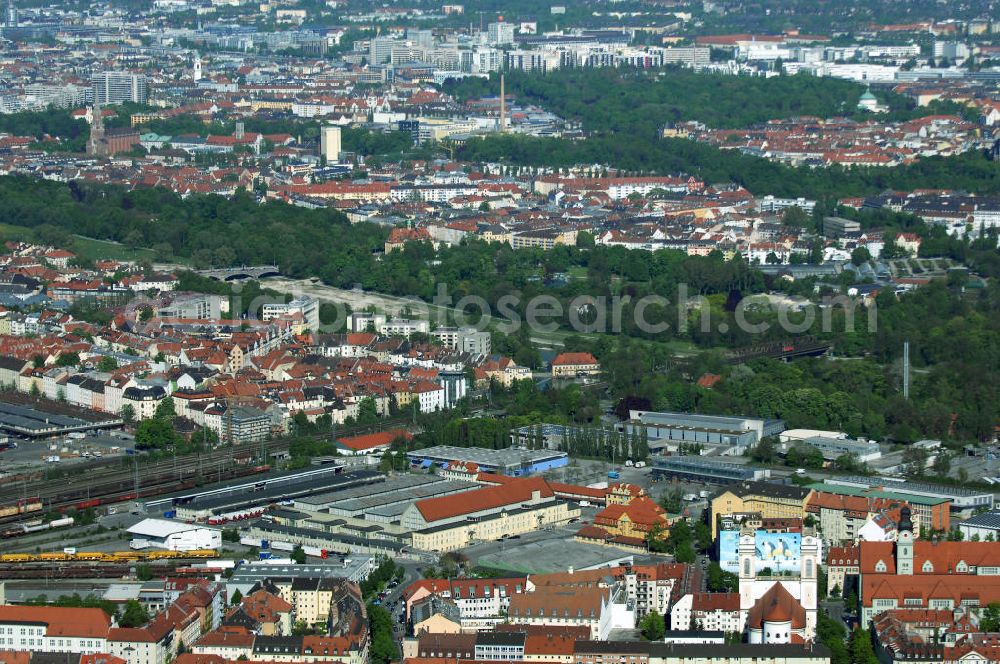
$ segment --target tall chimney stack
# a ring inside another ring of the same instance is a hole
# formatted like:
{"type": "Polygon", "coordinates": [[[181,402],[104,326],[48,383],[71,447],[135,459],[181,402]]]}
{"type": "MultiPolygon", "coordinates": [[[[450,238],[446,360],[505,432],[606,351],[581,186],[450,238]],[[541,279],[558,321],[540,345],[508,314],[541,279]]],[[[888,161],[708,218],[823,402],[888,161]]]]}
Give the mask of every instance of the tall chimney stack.
{"type": "Polygon", "coordinates": [[[500,80],[500,132],[504,133],[506,128],[505,123],[505,84],[504,75],[501,73],[500,80]]]}

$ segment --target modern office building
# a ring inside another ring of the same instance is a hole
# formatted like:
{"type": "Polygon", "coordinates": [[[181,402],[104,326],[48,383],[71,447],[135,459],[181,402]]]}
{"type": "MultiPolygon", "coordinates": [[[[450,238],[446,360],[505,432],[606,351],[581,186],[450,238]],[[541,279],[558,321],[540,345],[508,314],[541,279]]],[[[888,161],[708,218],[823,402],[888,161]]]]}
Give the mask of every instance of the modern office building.
{"type": "Polygon", "coordinates": [[[529,475],[568,465],[568,456],[565,452],[542,450],[532,450],[512,448],[494,450],[476,447],[464,448],[441,445],[407,452],[407,456],[411,464],[424,467],[435,465],[444,467],[453,462],[469,462],[477,464],[479,471],[516,477],[525,475],[529,475]]]}
{"type": "Polygon", "coordinates": [[[718,445],[733,449],[736,454],[755,444],[764,437],[778,435],[785,427],[783,420],[768,420],[757,418],[721,416],[687,413],[640,411],[630,411],[629,420],[619,425],[619,429],[632,433],[637,430],[644,430],[652,447],[655,442],[668,445],[675,443],[686,443],[708,445],[718,445]]]}
{"type": "Polygon", "coordinates": [[[495,46],[509,45],[514,43],[515,27],[513,23],[499,22],[495,22],[488,25],[488,41],[490,45],[495,46]]]}
{"type": "Polygon", "coordinates": [[[172,297],[162,306],[156,310],[156,315],[160,318],[170,318],[216,320],[221,318],[223,300],[222,296],[212,295],[187,293],[179,296],[172,297]]]}
{"type": "Polygon", "coordinates": [[[372,38],[369,44],[369,64],[377,65],[386,63],[390,61],[392,49],[400,43],[399,41],[390,37],[379,37],[372,38]]]}
{"type": "Polygon", "coordinates": [[[306,296],[291,300],[287,303],[267,303],[262,306],[262,317],[264,321],[293,314],[300,314],[302,318],[302,324],[304,329],[314,332],[318,331],[320,323],[319,314],[319,303],[317,299],[306,296]]]}
{"type": "Polygon", "coordinates": [[[94,99],[95,104],[115,104],[126,102],[145,104],[148,99],[148,82],[144,75],[127,72],[106,71],[95,75],[92,80],[94,99]]]}
{"type": "Polygon", "coordinates": [[[861,229],[859,222],[839,217],[825,217],[823,223],[823,234],[831,238],[838,238],[850,233],[858,233],[861,229]]]}
{"type": "Polygon", "coordinates": [[[769,470],[765,469],[753,468],[743,464],[730,463],[696,456],[675,456],[665,457],[657,456],[652,459],[652,474],[655,479],[676,479],[707,483],[722,484],[752,480],[760,480],[769,477],[769,470]]]}
{"type": "Polygon", "coordinates": [[[431,332],[431,336],[439,341],[444,346],[448,348],[473,355],[489,355],[491,351],[491,334],[487,331],[480,331],[470,327],[438,327],[431,332]]]}
{"type": "Polygon", "coordinates": [[[340,127],[330,126],[323,126],[321,129],[320,141],[321,139],[321,156],[330,164],[339,162],[339,155],[342,150],[341,137],[341,131],[340,127]]]}

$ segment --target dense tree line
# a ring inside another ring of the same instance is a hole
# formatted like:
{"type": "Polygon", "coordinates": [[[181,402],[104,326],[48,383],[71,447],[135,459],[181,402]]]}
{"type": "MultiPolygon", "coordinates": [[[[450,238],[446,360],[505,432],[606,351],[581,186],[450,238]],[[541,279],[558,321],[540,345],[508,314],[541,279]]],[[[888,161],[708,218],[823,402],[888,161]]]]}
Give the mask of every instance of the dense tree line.
{"type": "MultiPolygon", "coordinates": [[[[994,283],[973,295],[940,280],[898,299],[888,290],[876,299],[877,314],[875,331],[860,324],[851,332],[836,327],[823,334],[833,343],[834,353],[843,359],[802,360],[791,363],[763,359],[730,367],[722,354],[711,352],[683,360],[672,356],[660,345],[622,337],[610,350],[599,344],[590,344],[607,370],[607,378],[615,395],[648,398],[653,409],[753,415],[785,419],[790,427],[840,430],[879,440],[913,441],[923,437],[951,440],[989,440],[1000,408],[1000,342],[995,331],[1000,328],[1000,288],[994,283]],[[910,399],[902,398],[902,342],[910,341],[912,365],[910,399]],[[712,389],[700,388],[691,379],[710,371],[724,376],[712,389]]],[[[577,348],[587,348],[587,340],[578,339],[577,348]]]]}
{"type": "Polygon", "coordinates": [[[83,151],[89,132],[89,125],[82,119],[74,119],[69,110],[50,108],[44,111],[29,111],[7,114],[0,114],[0,132],[21,136],[30,136],[40,141],[60,139],[59,149],[78,152],[83,151]]]}
{"type": "MultiPolygon", "coordinates": [[[[561,71],[543,76],[513,73],[508,76],[507,89],[527,101],[535,102],[569,120],[578,122],[591,133],[585,141],[505,135],[467,141],[459,154],[472,162],[502,162],[520,166],[560,168],[582,164],[605,164],[631,172],[668,174],[687,172],[711,182],[737,182],[756,194],[805,197],[822,200],[829,206],[839,197],[877,193],[888,188],[907,190],[918,188],[952,188],[984,193],[1000,192],[1000,166],[977,152],[946,158],[929,158],[902,168],[847,168],[836,166],[824,169],[789,166],[684,139],[661,139],[658,132],[665,124],[694,119],[716,128],[738,128],[767,120],[802,115],[832,116],[851,112],[865,88],[847,81],[801,75],[766,78],[699,74],[687,70],[643,71],[609,69],[561,71]]],[[[900,120],[937,111],[964,112],[959,106],[914,109],[909,98],[881,92],[894,111],[887,118],[900,120]]],[[[461,98],[499,92],[497,80],[466,79],[447,88],[461,98]]]]}
{"type": "MultiPolygon", "coordinates": [[[[506,75],[506,90],[521,99],[537,103],[566,119],[582,123],[586,128],[618,134],[647,134],[666,124],[692,120],[713,128],[740,128],[774,119],[802,116],[828,117],[853,114],[866,87],[850,81],[804,74],[777,77],[743,76],[695,72],[690,69],[673,67],[653,70],[602,68],[562,69],[546,74],[511,72],[506,75]]],[[[499,92],[498,77],[488,81],[470,77],[448,85],[446,89],[461,98],[499,92]]],[[[904,110],[913,105],[909,98],[887,92],[885,97],[892,109],[904,110]]]]}
{"type": "Polygon", "coordinates": [[[648,133],[629,132],[617,134],[596,134],[583,141],[554,138],[538,138],[508,134],[469,140],[459,151],[459,157],[475,163],[497,162],[529,167],[563,168],[583,164],[607,164],[632,173],[663,174],[689,173],[710,182],[734,182],[757,194],[818,199],[831,209],[837,198],[861,195],[872,195],[888,189],[907,191],[922,188],[950,188],[985,194],[1000,193],[1000,162],[991,161],[982,152],[970,152],[950,157],[929,157],[910,165],[890,168],[844,167],[835,165],[827,168],[794,167],[684,139],[670,138],[662,139],[648,133]]]}
{"type": "MultiPolygon", "coordinates": [[[[522,302],[514,309],[523,321],[527,302],[535,295],[552,295],[565,305],[578,295],[632,298],[623,306],[621,335],[581,334],[565,338],[566,349],[593,352],[603,364],[612,396],[647,398],[656,409],[742,413],[784,418],[793,426],[844,430],[852,434],[908,441],[927,436],[964,440],[988,438],[1000,407],[1000,341],[1000,290],[993,279],[984,289],[963,288],[961,282],[943,279],[897,299],[888,288],[876,298],[877,324],[869,330],[867,308],[856,309],[852,327],[844,308],[833,307],[829,327],[821,315],[801,331],[829,341],[837,354],[864,358],[850,361],[781,363],[758,361],[742,367],[729,367],[721,350],[681,359],[667,342],[711,349],[739,348],[763,340],[783,340],[789,337],[771,306],[742,307],[747,322],[768,324],[766,332],[752,332],[737,323],[744,296],[790,285],[767,278],[738,259],[726,262],[720,254],[694,258],[677,251],[647,252],[605,247],[520,250],[474,241],[436,251],[427,244],[410,244],[403,250],[380,256],[387,230],[370,224],[350,225],[339,211],[299,209],[278,203],[260,205],[251,197],[193,196],[186,200],[163,190],[137,190],[0,177],[0,222],[31,227],[38,236],[78,234],[157,247],[159,252],[210,262],[226,253],[224,264],[277,262],[285,275],[320,278],[331,284],[433,299],[438,282],[447,285],[453,299],[478,294],[494,309],[500,296],[520,292],[522,302]],[[647,307],[646,321],[669,325],[664,331],[644,331],[635,324],[635,301],[651,293],[667,298],[670,304],[647,307]],[[911,341],[914,372],[910,400],[902,400],[899,361],[905,340],[911,341]],[[693,381],[705,371],[724,375],[714,390],[697,387],[693,381]],[[693,306],[678,307],[683,284],[693,306]],[[573,273],[567,282],[550,282],[551,275],[573,273]]],[[[602,412],[593,393],[578,389],[539,391],[529,383],[494,397],[518,426],[550,421],[581,425],[595,422],[602,412]]],[[[431,430],[441,443],[506,447],[506,428],[490,421],[471,423],[445,418],[431,430]]],[[[539,365],[526,325],[508,334],[497,334],[497,348],[529,366],[539,365]]],[[[944,238],[941,246],[998,261],[994,249],[944,238]]],[[[791,322],[800,322],[804,314],[788,314],[791,322]]]]}

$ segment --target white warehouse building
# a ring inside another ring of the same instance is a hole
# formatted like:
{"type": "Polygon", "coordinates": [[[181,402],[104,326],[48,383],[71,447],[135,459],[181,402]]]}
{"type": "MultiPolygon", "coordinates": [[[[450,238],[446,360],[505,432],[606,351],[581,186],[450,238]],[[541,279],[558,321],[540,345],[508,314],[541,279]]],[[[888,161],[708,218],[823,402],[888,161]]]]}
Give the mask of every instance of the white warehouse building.
{"type": "Polygon", "coordinates": [[[146,519],[129,528],[127,532],[132,536],[134,548],[142,548],[141,544],[137,546],[143,539],[150,546],[167,549],[173,551],[188,551],[200,549],[220,549],[222,544],[221,530],[197,524],[190,524],[177,521],[160,519],[146,519]]]}

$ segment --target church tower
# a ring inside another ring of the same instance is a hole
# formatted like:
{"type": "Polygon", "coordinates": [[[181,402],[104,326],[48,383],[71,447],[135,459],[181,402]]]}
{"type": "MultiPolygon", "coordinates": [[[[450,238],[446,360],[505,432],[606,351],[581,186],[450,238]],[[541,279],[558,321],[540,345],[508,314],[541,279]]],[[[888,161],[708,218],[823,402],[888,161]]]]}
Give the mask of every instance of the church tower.
{"type": "Polygon", "coordinates": [[[91,124],[89,137],[86,148],[87,154],[94,155],[101,155],[105,153],[104,144],[105,132],[103,124],[103,112],[100,104],[95,102],[92,109],[93,117],[91,124]]]}
{"type": "Polygon", "coordinates": [[[820,540],[814,536],[809,535],[801,537],[800,558],[800,577],[799,602],[806,612],[806,635],[814,635],[817,622],[818,594],[818,573],[821,562],[820,557],[820,540]]]}
{"type": "Polygon", "coordinates": [[[745,625],[748,614],[755,602],[754,592],[756,576],[756,548],[754,534],[741,534],[738,541],[738,552],[739,570],[738,570],[741,618],[741,624],[745,625]]]}
{"type": "Polygon", "coordinates": [[[897,530],[898,531],[896,549],[896,575],[913,575],[913,525],[911,519],[911,512],[909,507],[903,507],[900,512],[901,516],[897,530]]]}

